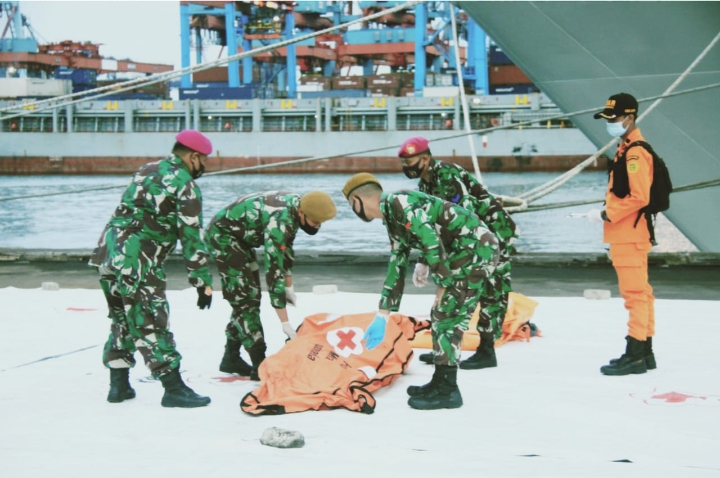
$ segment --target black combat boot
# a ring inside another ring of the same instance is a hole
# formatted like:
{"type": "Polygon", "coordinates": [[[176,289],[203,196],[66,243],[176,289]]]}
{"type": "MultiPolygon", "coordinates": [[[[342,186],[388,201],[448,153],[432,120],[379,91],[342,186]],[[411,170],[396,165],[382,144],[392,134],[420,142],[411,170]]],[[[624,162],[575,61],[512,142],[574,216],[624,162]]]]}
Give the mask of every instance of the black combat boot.
{"type": "Polygon", "coordinates": [[[407,394],[412,397],[423,395],[433,389],[433,388],[439,377],[439,370],[440,369],[436,368],[430,382],[424,385],[419,386],[415,385],[412,385],[407,388],[407,394]]]}
{"type": "Polygon", "coordinates": [[[267,348],[265,342],[261,340],[253,345],[253,346],[248,352],[250,356],[252,364],[252,369],[250,375],[250,379],[256,381],[260,380],[258,372],[259,367],[266,357],[265,354],[267,348]]]}
{"type": "Polygon", "coordinates": [[[640,374],[647,372],[647,367],[645,361],[645,352],[646,342],[635,339],[629,336],[626,337],[627,342],[626,351],[622,356],[613,363],[608,365],[602,366],[600,372],[606,375],[617,375],[640,374]]]}
{"type": "Polygon", "coordinates": [[[135,398],[136,394],[134,389],[129,384],[129,368],[123,368],[121,369],[110,369],[110,389],[107,397],[107,401],[113,403],[119,403],[123,401],[135,398]]]}
{"type": "Polygon", "coordinates": [[[222,372],[240,375],[241,376],[250,376],[252,368],[248,363],[244,361],[240,355],[241,342],[239,341],[228,338],[225,347],[225,351],[220,364],[219,369],[222,372]]]}
{"type": "MultiPolygon", "coordinates": [[[[645,363],[647,370],[653,370],[657,368],[656,362],[652,348],[652,337],[647,337],[645,344],[645,353],[644,357],[645,363]]],[[[616,359],[612,359],[608,362],[612,365],[616,363],[621,359],[618,358],[616,359]]]]}
{"type": "Polygon", "coordinates": [[[408,401],[408,405],[413,408],[421,410],[451,409],[460,407],[464,404],[457,384],[457,366],[436,365],[437,378],[434,383],[432,381],[429,388],[424,394],[410,397],[408,401]]]}
{"type": "Polygon", "coordinates": [[[201,396],[197,394],[184,383],[178,369],[173,369],[171,372],[159,377],[165,390],[161,403],[162,407],[194,408],[208,405],[212,400],[208,397],[201,396]]]}
{"type": "Polygon", "coordinates": [[[427,364],[434,365],[434,352],[430,352],[422,354],[419,355],[419,360],[427,364]]]}
{"type": "Polygon", "coordinates": [[[461,361],[459,366],[461,369],[474,370],[498,366],[494,346],[494,333],[480,333],[480,342],[475,354],[463,361],[461,361]]]}

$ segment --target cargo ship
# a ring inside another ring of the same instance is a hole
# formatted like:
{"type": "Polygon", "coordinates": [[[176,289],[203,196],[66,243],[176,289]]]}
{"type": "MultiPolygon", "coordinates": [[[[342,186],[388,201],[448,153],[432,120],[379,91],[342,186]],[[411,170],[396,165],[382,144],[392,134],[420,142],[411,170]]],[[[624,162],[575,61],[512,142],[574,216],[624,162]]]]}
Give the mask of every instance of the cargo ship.
{"type": "MultiPolygon", "coordinates": [[[[521,171],[566,170],[594,152],[593,144],[470,17],[459,11],[461,72],[455,59],[449,2],[427,2],[402,11],[383,14],[404,2],[235,2],[183,1],[178,3],[181,28],[182,69],[192,66],[191,50],[201,51],[200,38],[210,38],[232,52],[249,51],[375,14],[382,15],[355,28],[324,34],[223,65],[202,69],[172,80],[143,85],[125,92],[119,75],[131,71],[148,77],[170,71],[172,67],[101,58],[97,45],[68,42],[58,45],[33,45],[33,38],[21,37],[22,27],[12,28],[11,15],[6,16],[15,36],[3,41],[0,56],[0,174],[127,174],[142,164],[166,155],[174,133],[188,127],[208,133],[216,148],[213,171],[285,162],[300,158],[333,156],[326,160],[273,168],[278,173],[346,172],[372,169],[379,172],[399,171],[394,149],[410,135],[423,135],[432,140],[434,156],[472,168],[473,148],[483,171],[521,171]],[[505,129],[472,137],[473,144],[459,134],[466,128],[459,82],[461,76],[471,130],[525,123],[523,129],[505,129]],[[66,105],[60,99],[51,107],[35,106],[34,101],[71,94],[86,94],[87,101],[66,105]],[[115,85],[118,92],[93,100],[93,89],[115,85]],[[224,27],[232,21],[236,29],[224,27]],[[352,11],[353,3],[362,11],[352,11]]],[[[21,2],[3,2],[19,13],[21,2]]],[[[198,54],[194,65],[202,64],[198,54]]]]}

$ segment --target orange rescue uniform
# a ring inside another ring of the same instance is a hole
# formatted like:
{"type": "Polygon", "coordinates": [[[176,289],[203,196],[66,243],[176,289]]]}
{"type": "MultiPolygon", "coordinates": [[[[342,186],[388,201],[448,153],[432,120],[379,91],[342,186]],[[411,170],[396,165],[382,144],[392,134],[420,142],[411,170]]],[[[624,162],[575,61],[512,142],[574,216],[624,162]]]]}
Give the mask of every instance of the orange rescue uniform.
{"type": "MultiPolygon", "coordinates": [[[[608,219],[604,224],[604,242],[610,244],[610,257],[617,274],[620,293],[625,302],[625,307],[629,312],[629,335],[640,341],[644,341],[655,334],[654,297],[648,279],[648,254],[652,246],[645,216],[641,216],[635,226],[639,210],[648,204],[653,174],[653,157],[644,147],[636,146],[629,149],[626,154],[628,178],[630,194],[623,198],[618,198],[611,190],[613,186],[613,173],[610,174],[605,200],[605,212],[608,219]]],[[[638,128],[628,134],[626,139],[619,145],[614,161],[617,161],[632,142],[645,140],[638,128]]]]}

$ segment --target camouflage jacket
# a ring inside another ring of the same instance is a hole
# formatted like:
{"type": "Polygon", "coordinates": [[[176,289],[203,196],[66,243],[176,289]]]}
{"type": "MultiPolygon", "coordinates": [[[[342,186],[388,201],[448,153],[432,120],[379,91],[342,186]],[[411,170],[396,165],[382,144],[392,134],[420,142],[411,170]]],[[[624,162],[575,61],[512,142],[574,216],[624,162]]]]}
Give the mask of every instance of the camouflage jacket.
{"type": "Polygon", "coordinates": [[[474,213],[444,200],[416,191],[399,191],[394,193],[385,193],[381,195],[380,207],[384,223],[387,229],[391,245],[391,253],[389,267],[382,293],[379,308],[398,311],[403,293],[405,278],[408,266],[410,251],[414,249],[419,250],[420,259],[429,266],[433,280],[438,286],[447,287],[457,280],[466,278],[473,273],[467,266],[477,261],[478,247],[481,243],[481,236],[489,233],[474,213]]]}
{"type": "Polygon", "coordinates": [[[510,215],[496,198],[486,190],[478,180],[461,167],[454,164],[433,159],[429,168],[429,181],[420,180],[419,185],[420,191],[443,199],[459,205],[477,214],[490,231],[495,235],[502,248],[512,244],[517,236],[516,226],[510,215]]]}
{"type": "Polygon", "coordinates": [[[285,276],[289,274],[294,262],[293,244],[300,224],[299,214],[300,195],[287,192],[270,191],[270,192],[249,194],[240,198],[216,214],[207,229],[207,234],[217,244],[223,244],[223,236],[231,236],[244,248],[255,248],[264,246],[266,280],[271,301],[273,308],[286,308],[285,276]]]}
{"type": "Polygon", "coordinates": [[[179,238],[190,282],[193,287],[212,286],[212,277],[208,268],[208,251],[203,240],[202,219],[202,199],[201,194],[187,167],[179,157],[173,157],[144,165],[134,175],[131,183],[125,191],[118,206],[102,234],[89,262],[90,266],[104,266],[133,278],[135,283],[141,283],[148,271],[161,268],[167,255],[175,250],[179,238]]]}

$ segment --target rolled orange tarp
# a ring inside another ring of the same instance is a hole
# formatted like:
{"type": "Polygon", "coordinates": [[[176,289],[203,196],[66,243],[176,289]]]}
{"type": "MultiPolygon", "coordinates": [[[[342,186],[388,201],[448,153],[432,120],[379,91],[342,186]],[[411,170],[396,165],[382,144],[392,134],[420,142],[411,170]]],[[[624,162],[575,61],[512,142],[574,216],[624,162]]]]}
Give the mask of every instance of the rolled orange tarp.
{"type": "MultiPolygon", "coordinates": [[[[495,348],[509,341],[520,340],[529,340],[530,336],[529,328],[523,326],[529,322],[533,315],[535,309],[540,303],[519,293],[509,292],[508,305],[504,322],[502,328],[502,334],[500,338],[495,341],[495,348]]],[[[476,350],[480,342],[479,334],[477,331],[477,323],[479,319],[479,313],[481,305],[478,305],[470,321],[468,328],[463,337],[462,350],[476,350]]],[[[427,330],[418,333],[410,343],[413,348],[419,348],[432,349],[431,331],[427,330]]]]}

